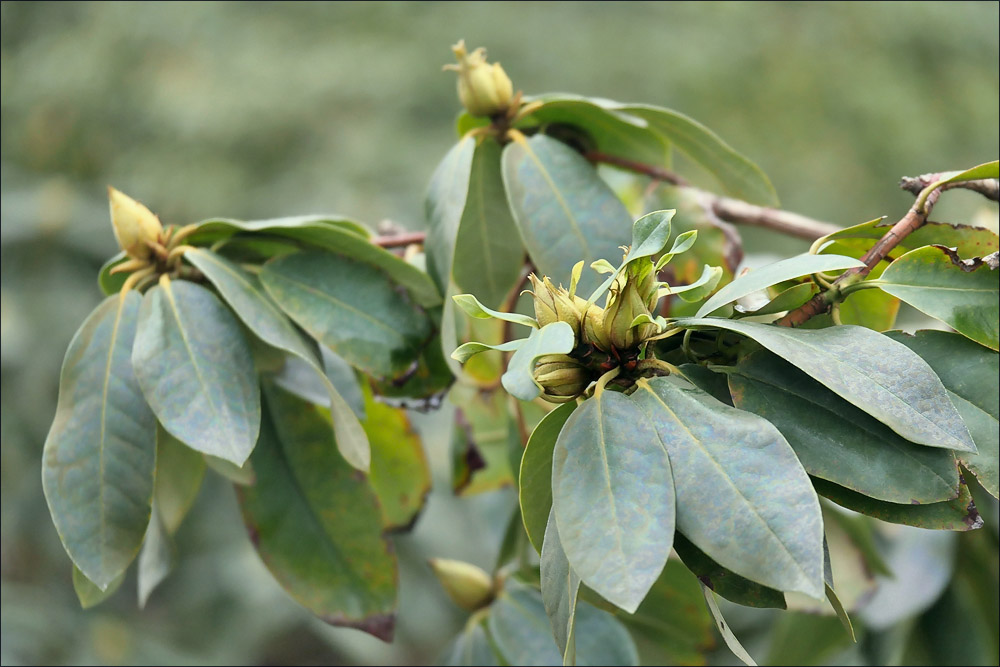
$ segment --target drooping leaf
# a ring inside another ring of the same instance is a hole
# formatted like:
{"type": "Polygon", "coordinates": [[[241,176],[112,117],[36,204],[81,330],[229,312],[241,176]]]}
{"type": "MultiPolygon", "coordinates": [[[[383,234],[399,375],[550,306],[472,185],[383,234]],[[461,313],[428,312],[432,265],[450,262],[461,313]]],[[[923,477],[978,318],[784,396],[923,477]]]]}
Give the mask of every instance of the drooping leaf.
{"type": "Polygon", "coordinates": [[[756,667],[756,663],[739,641],[734,634],[719,609],[712,590],[702,583],[702,589],[707,606],[715,621],[718,629],[726,644],[736,657],[738,658],[745,664],[752,667],[756,667]]]}
{"type": "Polygon", "coordinates": [[[877,499],[897,503],[925,503],[951,499],[958,495],[959,480],[953,454],[947,450],[916,445],[899,436],[885,425],[842,399],[807,375],[768,351],[760,349],[742,360],[729,377],[730,390],[737,407],[765,418],[780,430],[809,474],[828,480],[877,499]]]}
{"type": "Polygon", "coordinates": [[[44,445],[42,467],[43,489],[57,532],[74,565],[98,588],[105,591],[123,573],[138,552],[149,520],[153,493],[156,445],[156,422],[140,390],[132,367],[131,354],[142,299],[133,291],[120,296],[107,297],[88,317],[72,339],[63,362],[56,414],[44,445]]]}
{"type": "Polygon", "coordinates": [[[673,110],[647,105],[631,105],[620,109],[625,113],[645,119],[652,130],[660,134],[674,146],[715,176],[727,194],[752,203],[768,206],[778,206],[778,198],[768,178],[757,166],[734,150],[713,132],[693,119],[673,110]]]}
{"type": "Polygon", "coordinates": [[[414,431],[404,410],[386,405],[373,399],[370,391],[365,391],[365,409],[367,416],[364,427],[371,445],[372,456],[371,460],[370,483],[378,498],[383,518],[383,525],[388,529],[406,529],[414,523],[423,507],[431,486],[430,471],[420,438],[414,431]]]}
{"type": "Polygon", "coordinates": [[[970,492],[964,482],[960,486],[960,492],[957,498],[946,501],[922,504],[897,504],[874,499],[819,478],[812,479],[816,492],[842,506],[860,513],[888,522],[929,529],[963,531],[978,529],[983,525],[983,520],[975,506],[970,492]]]}
{"type": "Polygon", "coordinates": [[[995,498],[1000,494],[1000,423],[992,416],[963,398],[949,391],[950,397],[966,424],[980,453],[956,452],[956,459],[971,472],[975,475],[984,488],[995,498]]]}
{"type": "Polygon", "coordinates": [[[501,174],[501,145],[488,137],[480,143],[473,158],[468,186],[468,192],[455,243],[453,266],[454,281],[460,289],[475,294],[491,307],[499,307],[518,283],[525,252],[507,202],[501,174]]]}
{"type": "MultiPolygon", "coordinates": [[[[449,364],[450,360],[445,358],[440,331],[426,345],[414,365],[405,373],[403,382],[374,378],[369,378],[374,393],[389,404],[419,411],[433,410],[440,405],[449,387],[453,384],[456,376],[449,364]]],[[[327,366],[327,373],[337,386],[336,380],[327,366]]],[[[351,369],[350,374],[357,383],[355,370],[351,369]]],[[[431,312],[430,316],[433,322],[436,316],[431,312]]],[[[353,404],[349,396],[345,396],[349,403],[353,404]]]]}
{"type": "Polygon", "coordinates": [[[851,642],[856,643],[857,640],[851,619],[835,590],[834,585],[833,572],[829,546],[826,535],[824,535],[824,575],[825,591],[826,597],[832,607],[842,626],[850,638],[851,642]]]}
{"type": "Polygon", "coordinates": [[[124,580],[125,570],[120,574],[103,590],[87,578],[75,565],[72,571],[72,579],[74,590],[83,609],[89,609],[105,601],[117,592],[124,580]]]}
{"type": "Polygon", "coordinates": [[[436,168],[431,180],[425,201],[425,215],[428,225],[428,233],[425,244],[428,273],[434,280],[442,295],[446,292],[451,281],[452,267],[456,241],[468,193],[471,170],[475,149],[475,139],[466,136],[453,146],[436,168]]]}
{"type": "Polygon", "coordinates": [[[463,630],[446,649],[439,660],[439,664],[451,667],[495,667],[501,664],[492,646],[483,626],[483,621],[477,618],[474,623],[470,621],[463,630]]]}
{"type": "Polygon", "coordinates": [[[158,510],[158,503],[154,503],[152,515],[146,533],[142,549],[138,557],[137,578],[137,589],[138,605],[140,609],[144,608],[151,594],[169,574],[174,567],[175,555],[175,550],[172,539],[166,528],[158,510]]]}
{"type": "Polygon", "coordinates": [[[337,367],[338,358],[331,354],[329,360],[318,358],[311,344],[295,327],[288,318],[262,289],[257,279],[226,259],[207,250],[197,249],[186,252],[185,257],[208,277],[236,314],[251,331],[266,344],[289,353],[306,363],[316,375],[328,398],[324,403],[329,406],[334,417],[333,424],[338,447],[346,460],[359,469],[367,472],[370,461],[369,444],[356,415],[323,368],[328,362],[335,371],[339,368],[342,373],[345,362],[337,367]]]}
{"type": "Polygon", "coordinates": [[[881,421],[908,440],[924,445],[966,451],[975,451],[974,443],[936,375],[922,359],[904,346],[878,333],[862,327],[847,325],[815,330],[805,330],[718,318],[686,318],[675,321],[682,327],[715,327],[736,332],[750,338],[804,371],[845,399],[881,421]]]}
{"type": "Polygon", "coordinates": [[[452,433],[451,451],[453,463],[453,489],[457,495],[471,495],[512,485],[516,480],[511,465],[511,451],[520,451],[520,437],[517,425],[507,404],[507,395],[499,391],[483,393],[467,385],[455,385],[449,397],[458,407],[455,414],[455,423],[452,433]]]}
{"type": "Polygon", "coordinates": [[[573,412],[559,434],[553,454],[552,497],[559,535],[571,567],[585,583],[606,599],[629,612],[634,612],[659,575],[669,554],[674,532],[674,489],[667,451],[649,419],[632,400],[619,393],[605,391],[587,400],[573,412]]]}
{"type": "Polygon", "coordinates": [[[683,564],[697,577],[700,582],[721,596],[735,603],[750,607],[786,609],[786,601],[782,592],[743,577],[715,562],[679,531],[675,534],[674,547],[683,564]]]}
{"type": "Polygon", "coordinates": [[[163,280],[143,297],[131,360],[142,392],[159,421],[167,431],[191,448],[241,465],[248,458],[257,440],[260,420],[260,400],[258,384],[249,346],[236,319],[210,291],[193,282],[163,280]]]}
{"type": "Polygon", "coordinates": [[[553,452],[559,433],[577,406],[576,401],[569,401],[550,412],[542,419],[531,433],[524,451],[520,467],[518,491],[521,510],[525,531],[536,550],[540,553],[552,505],[552,468],[553,452]]]}
{"type": "Polygon", "coordinates": [[[822,519],[818,501],[807,476],[787,442],[769,422],[749,413],[730,407],[697,388],[684,386],[669,377],[640,380],[630,399],[642,410],[655,428],[657,437],[669,454],[677,500],[677,528],[698,547],[721,564],[743,576],[779,589],[796,591],[822,598],[822,519]],[[755,544],[754,550],[746,550],[746,544],[755,544]]]}
{"type": "Polygon", "coordinates": [[[376,498],[364,479],[337,454],[330,427],[320,408],[279,389],[265,387],[266,407],[260,440],[252,459],[257,476],[256,485],[237,488],[241,506],[250,537],[266,566],[290,595],[327,623],[360,629],[388,642],[393,635],[397,578],[395,557],[382,533],[382,519],[376,498]]]}
{"type": "Polygon", "coordinates": [[[541,389],[534,379],[534,369],[536,360],[541,356],[551,354],[568,354],[575,346],[575,333],[567,322],[555,321],[539,329],[532,329],[529,335],[517,349],[508,364],[507,370],[501,378],[503,387],[513,396],[523,401],[530,401],[541,395],[541,389]]]}
{"type": "Polygon", "coordinates": [[[403,374],[417,357],[431,334],[431,325],[425,313],[398,291],[387,275],[365,264],[346,258],[335,258],[323,252],[304,252],[274,258],[264,265],[259,277],[266,290],[283,311],[315,338],[359,369],[378,376],[394,377],[403,374]]]}
{"type": "Polygon", "coordinates": [[[540,585],[543,604],[551,625],[554,638],[563,658],[563,664],[570,665],[575,664],[575,649],[574,628],[575,616],[580,580],[570,565],[561,544],[556,524],[554,512],[550,511],[540,556],[540,585]]]}
{"type": "Polygon", "coordinates": [[[962,260],[955,252],[943,246],[927,246],[907,253],[894,261],[882,274],[877,283],[882,290],[902,300],[926,314],[947,324],[963,335],[994,350],[1000,350],[1000,270],[992,268],[985,263],[962,260]]]}
{"type": "Polygon", "coordinates": [[[746,274],[737,278],[716,293],[697,310],[696,317],[702,317],[738,299],[786,280],[790,280],[808,274],[848,269],[864,266],[862,262],[852,257],[833,255],[816,255],[805,253],[753,270],[746,274]]]}
{"type": "MultiPolygon", "coordinates": [[[[607,184],[599,177],[592,165],[573,149],[546,135],[536,135],[524,142],[511,142],[503,151],[503,177],[510,207],[528,253],[540,273],[549,277],[554,283],[568,285],[573,267],[581,259],[588,264],[596,259],[613,257],[619,252],[618,247],[628,241],[631,218],[624,206],[607,184]]],[[[586,272],[580,280],[579,293],[587,294],[597,286],[597,276],[586,272]]]]}
{"type": "Polygon", "coordinates": [[[156,511],[162,524],[162,528],[169,536],[176,533],[198,495],[205,473],[206,465],[204,456],[171,436],[163,427],[157,427],[156,470],[154,492],[156,511]]]}

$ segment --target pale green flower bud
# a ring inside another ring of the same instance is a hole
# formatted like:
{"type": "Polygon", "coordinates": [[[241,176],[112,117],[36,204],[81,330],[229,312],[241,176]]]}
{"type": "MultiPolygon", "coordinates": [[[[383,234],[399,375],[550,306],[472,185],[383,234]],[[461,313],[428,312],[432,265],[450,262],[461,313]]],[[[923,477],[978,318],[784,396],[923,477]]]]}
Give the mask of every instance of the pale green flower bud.
{"type": "Polygon", "coordinates": [[[114,188],[109,186],[108,190],[111,216],[114,233],[121,249],[134,259],[147,259],[152,251],[148,244],[157,242],[162,231],[162,226],[158,218],[145,206],[114,188]]]}
{"type": "Polygon", "coordinates": [[[570,325],[579,340],[583,315],[581,306],[587,302],[572,296],[562,287],[556,288],[546,276],[540,280],[533,274],[529,275],[533,290],[535,315],[540,327],[556,321],[563,321],[570,325]]]}
{"type": "Polygon", "coordinates": [[[611,341],[605,330],[604,323],[604,309],[596,305],[591,305],[591,307],[587,310],[582,329],[582,339],[584,343],[588,343],[593,345],[599,349],[606,352],[611,350],[611,341]]]}
{"type": "Polygon", "coordinates": [[[577,360],[567,355],[561,354],[553,354],[540,357],[534,371],[534,379],[541,386],[543,391],[541,396],[544,400],[555,403],[563,403],[573,399],[583,393],[590,383],[590,375],[585,367],[577,360]]]}
{"type": "Polygon", "coordinates": [[[492,116],[507,111],[513,96],[513,85],[499,63],[490,64],[486,62],[486,51],[481,46],[469,54],[462,39],[452,49],[458,59],[459,65],[446,65],[445,69],[459,72],[457,87],[460,101],[469,113],[475,116],[492,116]]]}
{"type": "Polygon", "coordinates": [[[494,597],[493,582],[489,574],[477,566],[462,561],[446,559],[430,559],[429,563],[442,586],[452,601],[462,608],[468,611],[474,611],[488,605],[494,597]]]}
{"type": "Polygon", "coordinates": [[[604,331],[614,347],[621,350],[635,348],[648,338],[656,334],[657,326],[651,323],[632,326],[632,322],[641,314],[651,315],[648,305],[650,299],[649,294],[650,286],[655,284],[655,279],[651,278],[653,265],[644,266],[645,262],[640,261],[629,266],[625,273],[618,277],[612,287],[603,319],[604,331]]]}

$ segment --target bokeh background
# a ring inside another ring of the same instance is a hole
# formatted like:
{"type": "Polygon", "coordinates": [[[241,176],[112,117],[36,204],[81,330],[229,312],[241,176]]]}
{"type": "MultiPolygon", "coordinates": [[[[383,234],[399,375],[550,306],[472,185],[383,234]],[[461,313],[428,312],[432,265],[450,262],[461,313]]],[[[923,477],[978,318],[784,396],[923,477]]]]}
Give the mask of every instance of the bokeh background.
{"type": "MultiPolygon", "coordinates": [[[[985,3],[467,3],[51,3],[4,2],[0,7],[0,148],[2,307],[2,507],[0,660],[4,663],[248,663],[252,664],[431,663],[464,619],[434,583],[423,559],[430,556],[456,557],[490,568],[514,497],[507,491],[456,501],[448,484],[447,410],[417,419],[435,472],[436,488],[414,533],[395,539],[402,566],[401,610],[396,643],[387,646],[360,633],[324,626],[283,595],[249,547],[231,491],[220,483],[207,483],[179,537],[179,567],[140,613],[132,581],[95,611],[81,612],[71,585],[71,569],[48,516],[40,484],[40,454],[55,406],[59,365],[73,331],[101,297],[94,278],[102,260],[115,252],[104,188],[110,183],[146,203],[167,223],[183,224],[216,215],[247,219],[334,211],[374,225],[385,219],[416,230],[423,226],[421,198],[434,166],[455,139],[455,76],[440,72],[457,38],[488,49],[525,93],[560,91],[669,106],[702,121],[770,174],[785,208],[842,225],[905,212],[913,197],[895,188],[899,176],[971,166],[998,157],[998,4],[985,3]]],[[[967,192],[945,196],[934,217],[994,224],[997,212],[967,192]]],[[[794,252],[805,244],[755,230],[745,235],[750,253],[794,252]]],[[[981,537],[996,541],[995,522],[981,537]]]]}

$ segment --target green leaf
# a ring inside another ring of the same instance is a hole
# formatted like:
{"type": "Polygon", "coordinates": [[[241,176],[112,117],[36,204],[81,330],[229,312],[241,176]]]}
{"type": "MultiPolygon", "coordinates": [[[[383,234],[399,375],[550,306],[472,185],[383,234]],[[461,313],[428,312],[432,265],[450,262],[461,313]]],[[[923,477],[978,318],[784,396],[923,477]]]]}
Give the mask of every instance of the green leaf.
{"type": "Polygon", "coordinates": [[[164,278],[143,296],[131,362],[142,391],[159,421],[167,431],[193,449],[242,465],[253,449],[259,432],[260,414],[259,388],[250,349],[238,322],[210,291],[196,284],[184,281],[170,281],[164,278]]]}
{"type": "Polygon", "coordinates": [[[471,168],[465,205],[455,243],[453,266],[454,281],[460,289],[474,294],[491,306],[498,307],[503,303],[519,281],[525,253],[507,202],[501,174],[501,146],[491,138],[486,138],[476,149],[471,168]]]}
{"type": "MultiPolygon", "coordinates": [[[[928,221],[901,240],[898,247],[908,250],[919,248],[927,245],[938,244],[953,248],[963,258],[983,257],[1000,249],[1000,238],[994,231],[981,227],[932,221],[928,221]]],[[[873,220],[840,230],[818,240],[817,245],[833,239],[857,239],[876,240],[882,238],[894,224],[882,218],[873,220]]],[[[872,244],[865,243],[857,246],[859,254],[868,250],[872,244]]]]}
{"type": "Polygon", "coordinates": [[[552,499],[560,538],[571,567],[587,585],[607,600],[631,613],[635,611],[663,568],[672,544],[674,529],[674,491],[667,451],[652,424],[634,402],[619,392],[605,391],[585,401],[571,415],[558,436],[553,454],[552,499]]]}
{"type": "Polygon", "coordinates": [[[539,122],[547,132],[559,136],[563,136],[562,125],[571,131],[565,133],[568,140],[576,138],[583,148],[659,166],[669,166],[669,154],[666,142],[656,133],[650,130],[645,120],[615,111],[618,104],[609,104],[604,101],[566,94],[554,94],[534,97],[525,101],[540,100],[543,105],[531,113],[525,122],[539,122]]]}
{"type": "Polygon", "coordinates": [[[745,312],[738,304],[735,309],[746,315],[757,316],[775,314],[795,309],[807,302],[819,291],[815,283],[809,282],[795,285],[784,290],[763,306],[755,310],[745,312]]]}
{"type": "Polygon", "coordinates": [[[994,161],[985,163],[957,173],[950,177],[941,181],[941,185],[951,183],[987,179],[996,179],[1000,178],[1000,161],[994,161]]]}
{"type": "Polygon", "coordinates": [[[815,330],[807,330],[715,318],[688,318],[675,321],[682,327],[715,327],[736,332],[748,337],[798,367],[848,401],[881,421],[908,440],[924,445],[966,451],[975,451],[974,443],[936,375],[922,359],[904,346],[878,333],[862,327],[847,325],[815,330]]]}
{"type": "Polygon", "coordinates": [[[575,664],[574,622],[580,583],[580,579],[572,569],[561,544],[556,524],[554,511],[550,511],[540,556],[540,584],[543,603],[552,628],[554,638],[562,656],[564,665],[575,664]]]}
{"type": "Polygon", "coordinates": [[[538,328],[538,323],[534,318],[515,312],[503,312],[494,310],[484,306],[473,294],[460,294],[452,297],[453,300],[468,316],[479,319],[488,319],[493,318],[508,322],[522,325],[533,329],[538,328]]]}
{"type": "Polygon", "coordinates": [[[434,171],[425,200],[425,215],[428,225],[428,232],[425,243],[428,274],[432,277],[441,293],[446,293],[451,279],[456,240],[466,204],[476,143],[472,137],[465,137],[452,147],[434,171]]]}
{"type": "Polygon", "coordinates": [[[392,637],[395,615],[397,578],[395,557],[382,532],[382,519],[377,500],[364,479],[337,454],[328,422],[318,407],[281,390],[265,386],[266,409],[259,442],[252,459],[258,480],[254,486],[237,488],[246,526],[261,558],[277,580],[293,598],[329,624],[360,629],[388,642],[392,637]]]}
{"type": "Polygon", "coordinates": [[[786,609],[786,601],[782,592],[743,577],[717,563],[699,549],[679,531],[675,535],[674,548],[685,566],[697,577],[700,582],[721,596],[733,602],[747,607],[786,609]]]}
{"type": "Polygon", "coordinates": [[[154,483],[156,440],[156,422],[140,390],[132,369],[131,354],[141,300],[137,292],[108,297],[89,315],[71,341],[62,365],[57,411],[43,448],[42,486],[58,535],[75,566],[100,589],[106,591],[137,555],[150,517],[154,483]]]}
{"type": "Polygon", "coordinates": [[[110,274],[111,269],[129,259],[125,252],[121,251],[105,262],[100,269],[98,276],[98,285],[105,296],[115,295],[119,293],[129,274],[125,273],[110,274]]]}
{"type": "Polygon", "coordinates": [[[631,399],[655,426],[657,436],[669,455],[677,501],[677,529],[717,562],[748,578],[779,589],[797,591],[818,598],[822,597],[822,520],[819,504],[808,478],[787,442],[768,421],[724,404],[698,388],[681,386],[670,378],[640,379],[631,399]]]}
{"type": "Polygon", "coordinates": [[[884,291],[904,301],[918,310],[947,324],[963,335],[994,350],[1000,349],[1000,271],[981,262],[963,261],[954,251],[942,246],[929,246],[911,251],[891,263],[875,283],[884,291]]]}
{"type": "Polygon", "coordinates": [[[946,500],[956,497],[959,491],[958,473],[952,453],[944,449],[924,447],[907,441],[880,422],[842,399],[805,374],[767,350],[759,350],[741,360],[729,377],[730,390],[736,406],[765,418],[777,427],[789,442],[807,472],[877,499],[897,503],[924,503],[946,500]]]}
{"type": "Polygon", "coordinates": [[[174,535],[193,504],[201,487],[206,467],[205,459],[203,455],[185,445],[159,426],[156,435],[156,470],[154,492],[156,510],[162,523],[162,528],[169,535],[174,535]]]}
{"type": "Polygon", "coordinates": [[[370,391],[365,391],[365,408],[367,415],[364,427],[371,445],[371,460],[370,483],[378,498],[383,518],[383,525],[388,529],[406,529],[414,524],[431,489],[430,471],[420,438],[413,429],[405,411],[374,400],[370,391]]]}
{"type": "MultiPolygon", "coordinates": [[[[333,426],[339,450],[354,467],[366,472],[370,463],[370,454],[368,441],[355,413],[327,375],[311,344],[299,331],[262,289],[257,279],[222,257],[207,250],[198,249],[186,252],[185,257],[211,281],[235,313],[254,334],[266,344],[289,353],[303,361],[313,370],[325,389],[334,419],[333,426]]],[[[337,360],[330,358],[330,364],[336,364],[337,360]]]]}
{"type": "MultiPolygon", "coordinates": [[[[535,135],[524,143],[514,142],[508,144],[503,153],[503,176],[509,203],[526,249],[541,274],[549,277],[555,283],[569,284],[573,266],[582,259],[588,265],[596,259],[614,257],[628,237],[631,218],[624,206],[588,161],[571,148],[545,135],[535,135]]],[[[581,278],[578,293],[587,294],[596,287],[598,278],[589,272],[581,278]]]]}
{"type": "Polygon", "coordinates": [[[814,665],[835,664],[837,657],[851,645],[851,637],[846,634],[838,621],[833,617],[804,613],[787,613],[780,616],[772,627],[773,638],[767,654],[766,665],[814,665]]]}
{"type": "Polygon", "coordinates": [[[515,339],[502,344],[494,345],[477,342],[469,342],[461,345],[451,352],[451,358],[463,364],[476,355],[491,350],[506,352],[517,351],[528,339],[515,339]]]}
{"type": "Polygon", "coordinates": [[[203,457],[208,468],[211,469],[234,484],[243,486],[256,484],[256,476],[249,458],[242,466],[237,466],[229,461],[210,455],[204,453],[203,457]]]}
{"type": "Polygon", "coordinates": [[[949,392],[952,401],[962,416],[979,450],[978,454],[956,452],[956,457],[959,462],[975,475],[984,488],[996,498],[1000,492],[1000,423],[989,414],[954,393],[949,392]]]}
{"type": "Polygon", "coordinates": [[[455,413],[455,426],[452,431],[453,487],[456,495],[471,495],[512,485],[515,479],[511,464],[511,453],[521,449],[520,434],[508,403],[509,397],[502,391],[482,392],[470,385],[455,385],[449,399],[459,407],[455,413]]]}
{"type": "Polygon", "coordinates": [[[522,456],[519,475],[519,499],[525,531],[536,550],[540,553],[552,504],[552,459],[556,441],[561,430],[577,406],[574,400],[561,405],[543,417],[531,434],[522,456]]]}
{"type": "Polygon", "coordinates": [[[397,291],[389,276],[365,264],[344,258],[335,258],[324,252],[306,252],[276,257],[263,266],[260,278],[266,290],[283,311],[311,335],[357,368],[374,375],[392,377],[402,374],[417,357],[431,333],[431,326],[426,314],[397,291]]]}
{"type": "Polygon", "coordinates": [[[975,506],[967,486],[962,482],[958,497],[947,501],[923,504],[902,504],[890,503],[874,499],[819,478],[813,478],[813,484],[817,492],[842,506],[860,513],[888,522],[928,529],[962,531],[978,529],[983,525],[983,520],[975,506]]]}
{"type": "Polygon", "coordinates": [[[438,662],[442,665],[456,667],[467,667],[472,666],[495,667],[501,664],[492,647],[483,625],[483,620],[477,619],[474,623],[470,622],[443,653],[438,662]]]}
{"type": "Polygon", "coordinates": [[[696,281],[687,285],[675,286],[666,287],[661,290],[661,295],[678,295],[683,300],[687,302],[697,302],[707,297],[716,287],[720,281],[724,273],[721,267],[705,265],[701,275],[696,281]]]}
{"type": "Polygon", "coordinates": [[[718,629],[726,644],[735,656],[741,660],[744,664],[755,667],[756,663],[736,637],[722,615],[720,610],[714,597],[714,593],[706,586],[702,583],[702,589],[707,606],[715,621],[718,629]]]}
{"type": "Polygon", "coordinates": [[[777,206],[779,202],[773,187],[766,175],[752,162],[734,150],[713,132],[696,121],[676,111],[648,105],[631,105],[620,109],[626,113],[645,119],[652,130],[658,133],[693,160],[711,173],[719,182],[727,194],[752,203],[769,206],[777,206]]]}
{"type": "Polygon", "coordinates": [[[101,603],[116,593],[124,580],[125,570],[121,573],[103,590],[88,579],[75,565],[72,571],[72,578],[74,590],[83,609],[89,609],[101,603]]]}
{"type": "Polygon", "coordinates": [[[158,503],[154,502],[152,515],[146,533],[142,549],[139,554],[137,572],[137,589],[138,605],[141,610],[145,607],[150,595],[169,574],[173,570],[175,559],[175,547],[158,510],[158,503]]]}
{"type": "Polygon", "coordinates": [[[513,396],[523,401],[530,401],[541,395],[541,389],[534,380],[535,361],[541,356],[551,354],[568,354],[575,346],[575,333],[567,322],[557,321],[538,329],[532,329],[528,337],[517,349],[509,361],[507,370],[501,378],[503,387],[513,396]]]}
{"type": "Polygon", "coordinates": [[[855,258],[835,255],[814,255],[806,253],[761,267],[737,278],[721,289],[697,310],[696,317],[702,317],[738,299],[781,282],[809,274],[860,267],[865,265],[855,258]]]}
{"type": "MultiPolygon", "coordinates": [[[[621,265],[616,269],[604,257],[591,263],[591,268],[600,273],[612,273],[589,297],[588,303],[592,304],[605,292],[609,289],[614,281],[626,268],[632,261],[654,255],[662,250],[670,236],[671,226],[671,220],[674,214],[673,210],[662,210],[649,213],[636,220],[632,226],[632,241],[621,265]]],[[[676,245],[683,246],[688,239],[682,241],[678,239],[676,245]]]]}

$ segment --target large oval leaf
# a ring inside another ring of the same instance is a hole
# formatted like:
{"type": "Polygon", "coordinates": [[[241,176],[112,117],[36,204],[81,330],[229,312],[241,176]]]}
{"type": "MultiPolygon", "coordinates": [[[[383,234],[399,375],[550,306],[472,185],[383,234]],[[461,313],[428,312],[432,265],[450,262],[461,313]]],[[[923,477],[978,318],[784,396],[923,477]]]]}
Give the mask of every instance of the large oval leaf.
{"type": "Polygon", "coordinates": [[[575,652],[574,624],[580,580],[570,565],[561,544],[553,511],[550,512],[540,556],[540,585],[543,604],[551,625],[554,637],[562,655],[564,664],[575,664],[575,652]]]}
{"type": "Polygon", "coordinates": [[[252,459],[257,478],[256,485],[237,488],[249,534],[266,566],[292,597],[329,624],[358,628],[386,641],[391,640],[395,617],[397,576],[395,558],[382,532],[382,519],[376,499],[364,479],[336,454],[331,431],[318,407],[277,388],[266,388],[266,407],[260,441],[252,459]]]}
{"type": "Polygon", "coordinates": [[[431,325],[426,315],[399,292],[387,275],[366,264],[320,252],[304,252],[274,258],[262,267],[260,279],[268,293],[287,314],[315,338],[356,367],[375,375],[392,377],[400,375],[414,362],[431,333],[431,325]]]}
{"type": "Polygon", "coordinates": [[[250,348],[236,319],[210,291],[196,284],[184,281],[171,282],[165,278],[144,295],[132,356],[132,361],[139,384],[154,413],[167,431],[194,449],[242,465],[249,456],[257,440],[260,421],[260,396],[250,348]]]}
{"type": "Polygon", "coordinates": [[[468,193],[456,239],[452,271],[456,285],[462,290],[473,293],[488,306],[499,309],[519,281],[525,253],[507,202],[501,174],[501,146],[495,141],[487,137],[476,149],[469,178],[468,193]]]}
{"type": "Polygon", "coordinates": [[[427,269],[442,294],[447,292],[451,277],[456,241],[467,197],[472,163],[475,151],[475,139],[468,137],[462,139],[450,149],[433,173],[425,201],[425,212],[428,228],[425,246],[427,269]]]}
{"type": "Polygon", "coordinates": [[[953,454],[946,450],[915,445],[899,436],[882,423],[843,400],[804,373],[765,350],[759,350],[741,361],[728,379],[735,406],[765,418],[777,427],[789,442],[807,472],[877,499],[897,503],[927,503],[955,498],[959,491],[959,477],[953,454]]]}
{"type": "Polygon", "coordinates": [[[807,373],[845,399],[881,421],[908,440],[928,446],[975,452],[975,446],[960,416],[949,399],[940,381],[925,361],[904,346],[878,333],[863,327],[847,325],[814,330],[798,329],[718,318],[686,318],[675,321],[682,327],[712,327],[730,330],[749,337],[807,373]]]}
{"type": "Polygon", "coordinates": [[[928,315],[944,322],[965,336],[994,350],[1000,349],[1000,271],[984,263],[963,261],[955,252],[943,246],[927,246],[907,253],[890,264],[876,283],[882,290],[902,300],[928,315]]]}
{"type": "Polygon", "coordinates": [[[677,500],[677,527],[696,545],[717,562],[750,579],[783,590],[797,591],[819,598],[823,596],[822,518],[817,497],[793,450],[773,425],[755,415],[730,407],[696,387],[681,386],[668,377],[640,381],[631,399],[655,427],[658,439],[669,454],[677,500]]]}
{"type": "Polygon", "coordinates": [[[552,497],[559,535],[571,567],[585,583],[606,599],[631,613],[635,611],[664,566],[672,544],[674,528],[674,490],[667,452],[651,423],[635,403],[621,393],[605,391],[583,403],[570,417],[559,434],[553,455],[552,480],[552,497]]]}
{"type": "Polygon", "coordinates": [[[577,406],[575,400],[561,405],[543,417],[532,432],[523,453],[519,473],[518,491],[522,517],[526,534],[533,545],[540,554],[552,504],[552,467],[553,453],[559,433],[577,406]]]}
{"type": "MultiPolygon", "coordinates": [[[[537,135],[524,142],[511,142],[503,151],[503,176],[508,200],[524,244],[540,273],[551,278],[554,283],[569,284],[573,266],[582,259],[588,264],[597,259],[615,258],[620,252],[619,247],[629,241],[632,220],[624,206],[607,184],[600,178],[592,165],[573,149],[545,135],[537,135]]],[[[588,295],[598,284],[598,275],[587,271],[580,280],[579,293],[588,295]]]]}
{"type": "Polygon", "coordinates": [[[243,322],[256,336],[269,345],[285,351],[304,361],[314,373],[328,396],[338,448],[349,463],[367,472],[371,458],[367,437],[355,413],[325,372],[311,345],[262,289],[256,278],[219,255],[203,249],[187,251],[184,257],[205,274],[243,322]]]}
{"type": "Polygon", "coordinates": [[[122,574],[139,551],[151,513],[156,449],[156,422],[140,390],[132,369],[131,352],[142,298],[135,291],[108,297],[90,314],[71,341],[62,366],[57,411],[43,448],[42,481],[46,500],[61,541],[76,567],[101,590],[106,590],[122,574]]]}

